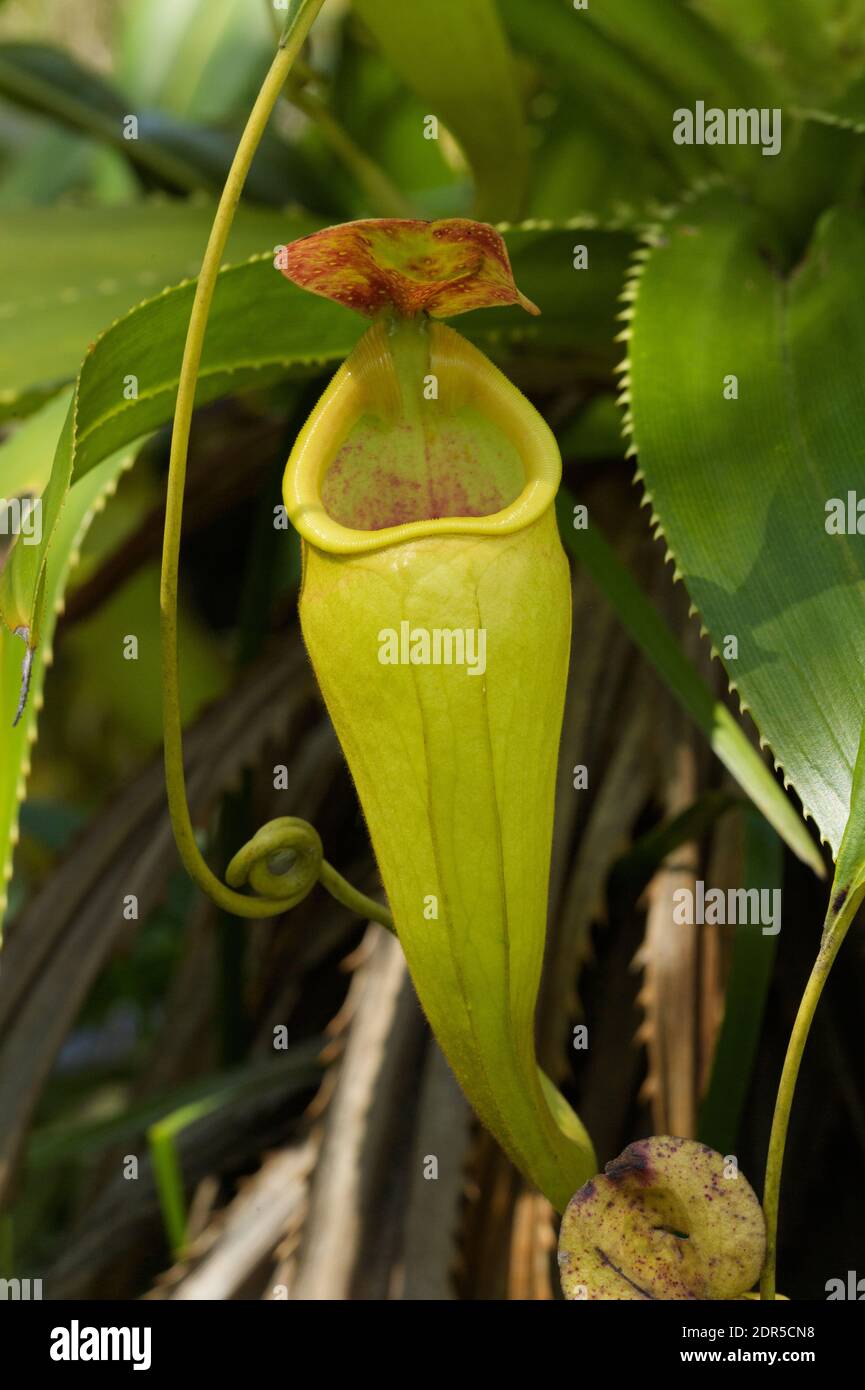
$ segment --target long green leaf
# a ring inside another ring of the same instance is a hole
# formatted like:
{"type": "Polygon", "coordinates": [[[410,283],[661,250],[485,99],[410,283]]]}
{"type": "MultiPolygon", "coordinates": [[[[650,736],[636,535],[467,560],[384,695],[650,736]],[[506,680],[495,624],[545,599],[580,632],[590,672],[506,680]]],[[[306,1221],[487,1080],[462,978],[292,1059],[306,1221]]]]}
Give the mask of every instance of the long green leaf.
{"type": "Polygon", "coordinates": [[[704,151],[674,145],[672,138],[672,115],[676,104],[665,84],[632,54],[598,30],[589,20],[589,11],[579,12],[561,0],[533,0],[530,6],[523,0],[498,0],[502,15],[516,50],[534,58],[546,74],[557,74],[564,82],[567,97],[579,111],[585,109],[616,136],[623,151],[639,150],[647,158],[661,158],[682,181],[692,179],[708,168],[704,151]]]}
{"type": "Polygon", "coordinates": [[[578,11],[568,0],[500,0],[504,20],[518,48],[537,57],[546,71],[559,72],[565,80],[573,106],[573,121],[578,127],[586,109],[620,135],[620,146],[644,148],[663,160],[684,181],[716,168],[765,171],[765,162],[759,154],[742,146],[680,147],[673,142],[673,113],[679,106],[693,107],[697,99],[722,108],[777,105],[772,77],[751,63],[750,56],[678,0],[607,0],[578,11]]]}
{"type": "MultiPolygon", "coordinates": [[[[0,417],[25,414],[63,382],[73,379],[86,350],[104,328],[145,298],[198,272],[201,248],[214,213],[210,203],[153,201],[111,208],[70,206],[3,210],[0,228],[0,417]]],[[[319,225],[313,218],[241,207],[236,216],[230,244],[230,257],[238,262],[269,245],[278,245],[319,225]]],[[[126,371],[137,370],[130,358],[126,371]]]]}
{"type": "Polygon", "coordinates": [[[182,1133],[207,1116],[222,1109],[241,1096],[271,1087],[275,1083],[285,1088],[287,1079],[291,1083],[285,1094],[291,1094],[313,1085],[320,1074],[309,1056],[309,1044],[303,1043],[293,1050],[295,1056],[278,1064],[271,1064],[269,1071],[251,1083],[250,1067],[227,1074],[223,1082],[161,1118],[150,1126],[147,1134],[153,1170],[166,1232],[172,1250],[176,1253],[181,1249],[186,1236],[187,1215],[180,1143],[182,1133]]]}
{"type": "MultiPolygon", "coordinates": [[[[77,561],[78,551],[92,519],[116,485],[120,473],[132,463],[132,454],[128,449],[105,460],[70,491],[56,528],[46,567],[42,640],[34,656],[28,704],[16,728],[10,727],[19,698],[25,643],[4,625],[0,624],[0,695],[3,707],[0,739],[0,924],[6,906],[8,881],[11,876],[13,851],[17,838],[18,809],[25,793],[46,667],[50,662],[53,631],[69,572],[77,561]]],[[[64,393],[33,417],[0,448],[0,476],[5,497],[40,496],[50,473],[55,446],[68,409],[69,395],[64,393]]],[[[24,538],[19,535],[6,562],[9,567],[24,538]]]]}
{"type": "Polygon", "coordinates": [[[692,7],[733,40],[740,49],[772,69],[784,84],[790,99],[819,101],[836,92],[861,70],[865,61],[865,7],[860,0],[783,0],[782,8],[777,0],[749,0],[745,3],[731,4],[729,0],[690,0],[692,7]]]}
{"type": "Polygon", "coordinates": [[[636,283],[626,385],[640,469],[657,523],[735,687],[820,832],[837,854],[850,808],[851,783],[865,707],[865,653],[857,639],[865,612],[865,550],[859,533],[828,533],[830,499],[845,507],[862,482],[861,441],[865,426],[861,374],[865,345],[865,319],[858,290],[865,253],[865,217],[847,210],[830,212],[819,223],[806,259],[789,275],[774,260],[771,236],[758,217],[729,194],[715,192],[688,206],[662,226],[636,283]],[[732,393],[731,375],[738,379],[738,399],[727,399],[732,393]]]}
{"type": "MultiPolygon", "coordinates": [[[[724,1154],[735,1152],[741,1117],[758,1048],[764,1012],[777,949],[777,936],[765,935],[753,925],[746,923],[737,925],[733,946],[733,957],[725,994],[724,1016],[715,1051],[709,1085],[700,1111],[699,1134],[700,1140],[724,1154]]],[[[744,888],[762,891],[781,891],[783,875],[783,850],[779,840],[765,820],[750,811],[744,816],[744,888]]]]}
{"type": "Polygon", "coordinates": [[[850,813],[839,848],[823,935],[824,946],[837,934],[842,940],[865,897],[865,724],[863,724],[852,781],[850,813]]]}
{"type": "MultiPolygon", "coordinates": [[[[514,63],[493,0],[369,0],[354,0],[354,7],[395,69],[462,144],[477,181],[479,215],[486,218],[513,218],[521,213],[528,173],[528,142],[514,63]]],[[[418,141],[424,139],[423,129],[418,129],[418,141]]]]}
{"type": "MultiPolygon", "coordinates": [[[[504,229],[516,276],[525,293],[547,307],[540,319],[531,319],[520,308],[477,311],[461,322],[461,331],[495,355],[523,358],[539,353],[584,356],[592,371],[605,373],[615,358],[602,341],[613,330],[616,286],[634,241],[630,232],[599,230],[576,221],[572,230],[538,223],[504,229]],[[574,241],[588,245],[592,275],[571,270],[574,241]]],[[[326,299],[310,297],[273,270],[272,256],[267,255],[221,271],[205,342],[197,398],[199,403],[244,386],[294,373],[304,375],[340,361],[348,354],[365,326],[358,316],[326,299]]],[[[170,419],[194,286],[189,282],[142,304],[104,334],[84,362],[79,378],[75,440],[75,477],[115,446],[170,419]],[[120,387],[124,364],[136,363],[139,397],[129,400],[120,387]]],[[[295,224],[285,220],[286,241],[294,234],[295,224]]]]}
{"type": "Polygon", "coordinates": [[[215,1095],[223,1106],[271,1090],[290,1092],[315,1084],[321,1077],[323,1039],[314,1038],[292,1046],[279,1057],[254,1061],[233,1069],[207,1075],[172,1089],[141,1099],[109,1118],[57,1120],[34,1131],[27,1141],[26,1166],[31,1173],[55,1164],[95,1155],[114,1145],[136,1139],[159,1121],[185,1107],[215,1095]]]}
{"type": "Polygon", "coordinates": [[[803,101],[796,109],[804,119],[813,121],[819,124],[851,131],[859,135],[865,134],[865,77],[861,77],[846,89],[842,95],[833,101],[820,104],[803,101]]]}
{"type": "Polygon", "coordinates": [[[574,528],[574,498],[563,488],[557,502],[560,526],[566,544],[578,561],[585,566],[616,611],[623,625],[666,683],[671,692],[709,740],[715,754],[793,851],[820,875],[824,872],[819,852],[798,815],[769,770],[725,705],[716,699],[683,652],[672,633],[610,547],[593,521],[584,529],[574,528]]]}
{"type": "MultiPolygon", "coordinates": [[[[67,420],[43,500],[43,545],[16,552],[0,578],[0,613],[9,628],[25,627],[38,640],[40,575],[51,534],[71,477],[79,478],[114,450],[171,420],[194,286],[189,282],[141,305],[109,329],[86,357],[76,386],[75,409],[67,420]],[[137,396],[124,389],[129,372],[135,372],[137,396]]],[[[465,323],[465,333],[494,354],[536,360],[541,352],[583,357],[590,371],[606,374],[612,365],[608,346],[613,338],[615,295],[633,240],[629,232],[597,230],[578,222],[569,229],[534,224],[505,230],[517,277],[526,294],[550,308],[540,319],[531,319],[519,309],[478,312],[465,323]],[[573,241],[588,245],[592,274],[572,270],[573,241]]],[[[274,270],[270,254],[221,272],[205,341],[197,398],[199,403],[249,385],[323,367],[345,358],[364,328],[358,316],[325,299],[309,297],[274,270]]]]}
{"type": "Polygon", "coordinates": [[[744,50],[730,43],[722,30],[714,28],[679,0],[604,0],[603,4],[589,6],[585,16],[592,27],[636,58],[688,106],[701,99],[709,106],[731,107],[748,106],[772,95],[772,84],[744,50]]]}
{"type": "MultiPolygon", "coordinates": [[[[60,48],[21,42],[0,44],[0,95],[25,109],[51,118],[64,128],[83,133],[117,150],[146,178],[170,189],[218,192],[227,174],[237,139],[232,131],[187,124],[157,111],[144,111],[110,83],[60,48]],[[127,121],[131,115],[137,123],[133,128],[127,121]]],[[[275,136],[268,135],[258,151],[245,191],[249,199],[278,206],[300,197],[304,165],[294,150],[275,136]]]]}

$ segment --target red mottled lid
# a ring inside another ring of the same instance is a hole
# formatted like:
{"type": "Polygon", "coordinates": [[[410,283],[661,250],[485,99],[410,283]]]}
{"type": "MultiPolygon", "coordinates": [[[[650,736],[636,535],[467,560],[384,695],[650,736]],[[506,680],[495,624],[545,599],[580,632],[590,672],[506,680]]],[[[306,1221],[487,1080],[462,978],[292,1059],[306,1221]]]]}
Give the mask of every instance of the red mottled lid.
{"type": "Polygon", "coordinates": [[[504,240],[492,226],[468,219],[456,218],[433,221],[406,219],[378,219],[349,222],[319,231],[289,244],[277,263],[284,274],[299,286],[371,317],[389,306],[408,318],[423,312],[442,318],[485,307],[518,304],[534,315],[541,311],[516,288],[504,240]]]}

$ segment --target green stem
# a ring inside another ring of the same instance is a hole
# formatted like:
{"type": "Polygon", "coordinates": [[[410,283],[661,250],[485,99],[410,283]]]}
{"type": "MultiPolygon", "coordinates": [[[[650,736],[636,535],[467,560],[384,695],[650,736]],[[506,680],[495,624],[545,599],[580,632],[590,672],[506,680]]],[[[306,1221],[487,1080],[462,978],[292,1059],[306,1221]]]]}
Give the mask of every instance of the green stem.
{"type": "Polygon", "coordinates": [[[198,374],[209,311],[232,222],[252,160],[279,95],[324,0],[298,0],[239,142],[216,212],[196,286],[179,377],[170,454],[160,596],[164,742],[167,795],[173,830],[182,862],[190,876],[218,907],[242,917],[256,919],[271,917],[291,908],[321,879],[349,907],[378,921],[386,910],[350,886],[322,859],[320,843],[312,828],[299,821],[275,821],[255,838],[262,857],[272,858],[285,850],[297,855],[298,868],[283,877],[268,870],[246,846],[240,853],[251,881],[265,884],[266,897],[249,897],[223,884],[207,865],[197,845],[188,808],[182,746],[177,637],[177,609],[180,540],[187,457],[198,374]],[[275,827],[288,830],[282,839],[275,827]]]}
{"type": "Polygon", "coordinates": [[[760,1287],[761,1300],[775,1300],[776,1286],[777,1230],[782,1169],[790,1115],[801,1062],[815,1012],[832,966],[855,913],[852,903],[850,911],[827,924],[818,954],[801,1000],[788,1045],[777,1095],[767,1158],[763,1204],[766,1225],[767,1251],[760,1287]]]}
{"type": "Polygon", "coordinates": [[[206,1097],[182,1107],[153,1124],[147,1132],[153,1172],[162,1212],[164,1228],[174,1257],[179,1258],[186,1240],[187,1222],[187,1209],[181,1157],[178,1145],[178,1138],[181,1131],[212,1111],[219,1103],[219,1097],[206,1097]]]}
{"type": "Polygon", "coordinates": [[[323,860],[320,872],[320,882],[335,899],[357,916],[364,917],[377,922],[395,935],[395,926],[393,916],[387,907],[370,898],[352,885],[327,862],[323,860]]]}

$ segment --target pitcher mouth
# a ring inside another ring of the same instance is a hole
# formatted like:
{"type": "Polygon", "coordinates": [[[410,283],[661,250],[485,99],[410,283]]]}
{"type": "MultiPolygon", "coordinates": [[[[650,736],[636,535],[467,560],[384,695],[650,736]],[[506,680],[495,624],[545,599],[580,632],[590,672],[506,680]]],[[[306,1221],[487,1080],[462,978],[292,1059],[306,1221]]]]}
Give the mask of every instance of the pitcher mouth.
{"type": "Polygon", "coordinates": [[[561,477],[561,461],[554,435],[532,405],[480,351],[452,329],[432,320],[423,325],[429,372],[443,403],[477,411],[496,428],[518,458],[523,484],[506,505],[482,514],[424,516],[394,524],[379,524],[368,529],[347,525],[336,518],[323,497],[326,481],[350,434],[364,416],[394,422],[403,406],[400,385],[392,358],[387,325],[381,319],[369,329],[346,362],[340,367],[297,439],[286,466],[282,492],[288,516],[300,535],[316,548],[336,555],[377,551],[396,544],[439,536],[494,536],[515,533],[538,519],[554,501],[561,477]]]}

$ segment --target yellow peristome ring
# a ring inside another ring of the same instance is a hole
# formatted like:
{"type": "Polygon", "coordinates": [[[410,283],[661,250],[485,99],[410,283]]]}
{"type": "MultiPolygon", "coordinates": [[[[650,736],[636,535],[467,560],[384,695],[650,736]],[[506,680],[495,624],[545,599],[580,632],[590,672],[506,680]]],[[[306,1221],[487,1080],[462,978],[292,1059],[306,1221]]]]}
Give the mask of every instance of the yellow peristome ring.
{"type": "Polygon", "coordinates": [[[484,516],[459,516],[413,521],[372,531],[354,529],[338,523],[327,512],[321,500],[322,480],[353,425],[371,405],[371,393],[381,394],[382,369],[388,359],[384,324],[378,323],[366,334],[348,360],[340,367],[301,431],[289,457],[283,479],[283,497],[289,519],[305,541],[334,555],[377,551],[401,542],[438,536],[472,535],[490,536],[511,534],[532,524],[554,501],[561,478],[561,459],[554,435],[542,418],[531,409],[507,377],[459,334],[439,323],[430,323],[430,369],[445,387],[449,384],[496,422],[520,454],[527,482],[518,497],[504,509],[484,516]]]}

